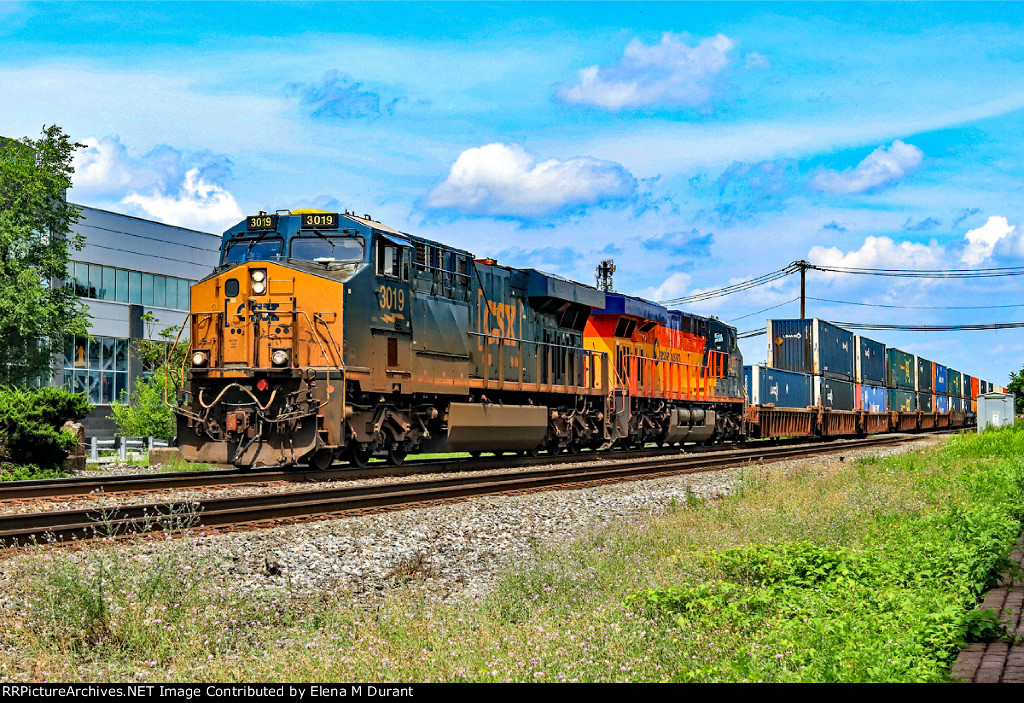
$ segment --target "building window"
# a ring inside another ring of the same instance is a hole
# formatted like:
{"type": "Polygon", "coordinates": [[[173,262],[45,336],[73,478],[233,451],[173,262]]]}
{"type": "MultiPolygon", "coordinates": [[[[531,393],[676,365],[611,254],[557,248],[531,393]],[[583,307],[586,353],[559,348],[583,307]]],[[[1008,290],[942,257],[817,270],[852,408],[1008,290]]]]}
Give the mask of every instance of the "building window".
{"type": "Polygon", "coordinates": [[[70,346],[65,348],[63,367],[63,384],[69,391],[85,393],[92,404],[108,404],[114,400],[125,401],[128,387],[128,339],[104,337],[75,337],[70,346]]]}
{"type": "Polygon", "coordinates": [[[193,281],[172,277],[144,273],[80,262],[72,262],[69,267],[68,285],[73,287],[77,295],[86,298],[188,311],[189,307],[189,289],[193,281]]]}

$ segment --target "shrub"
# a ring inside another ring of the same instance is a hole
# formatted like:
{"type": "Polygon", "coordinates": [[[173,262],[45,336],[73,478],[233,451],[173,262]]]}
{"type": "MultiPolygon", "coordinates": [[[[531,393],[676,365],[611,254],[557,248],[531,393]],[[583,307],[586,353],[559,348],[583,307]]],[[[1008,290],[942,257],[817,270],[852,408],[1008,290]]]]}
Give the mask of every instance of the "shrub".
{"type": "Polygon", "coordinates": [[[80,420],[92,409],[84,394],[73,393],[61,388],[22,389],[11,387],[0,387],[0,462],[6,471],[20,465],[34,465],[43,471],[60,469],[63,461],[75,444],[75,438],[69,433],[61,431],[62,425],[69,420],[80,420]]]}

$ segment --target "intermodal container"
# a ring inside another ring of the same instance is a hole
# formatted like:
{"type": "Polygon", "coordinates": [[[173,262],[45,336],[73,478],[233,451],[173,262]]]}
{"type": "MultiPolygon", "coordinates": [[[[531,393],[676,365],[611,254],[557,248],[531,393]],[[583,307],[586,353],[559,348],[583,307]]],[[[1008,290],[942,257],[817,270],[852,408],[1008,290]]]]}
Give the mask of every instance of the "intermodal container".
{"type": "Polygon", "coordinates": [[[935,411],[941,413],[945,413],[949,412],[949,398],[944,395],[934,395],[935,405],[935,411]]]}
{"type": "Polygon", "coordinates": [[[887,389],[888,400],[888,406],[891,411],[910,412],[916,411],[917,407],[917,400],[916,393],[910,390],[894,389],[887,389]]]}
{"type": "Polygon", "coordinates": [[[928,392],[918,392],[917,397],[918,403],[917,401],[918,408],[921,412],[930,413],[934,411],[934,396],[928,392]]]}
{"type": "Polygon", "coordinates": [[[933,362],[920,357],[915,356],[915,365],[917,377],[917,384],[916,389],[919,393],[926,392],[930,393],[933,392],[933,362]]]}
{"type": "Polygon", "coordinates": [[[855,387],[852,382],[820,376],[814,376],[814,399],[815,405],[836,410],[842,410],[846,411],[855,409],[855,387]]]}
{"type": "Polygon", "coordinates": [[[886,385],[890,388],[912,391],[916,389],[916,372],[915,359],[913,355],[898,349],[890,347],[886,349],[887,371],[887,380],[886,385]]]}
{"type": "Polygon", "coordinates": [[[950,398],[950,412],[964,412],[964,400],[962,397],[952,396],[950,398]]]}
{"type": "Polygon", "coordinates": [[[852,333],[819,319],[767,320],[768,344],[767,365],[772,368],[845,380],[853,380],[855,371],[854,342],[852,333]]]}
{"type": "Polygon", "coordinates": [[[933,363],[933,390],[935,394],[946,394],[948,391],[948,371],[947,367],[938,363],[933,363]]]}
{"type": "Polygon", "coordinates": [[[877,386],[884,386],[886,382],[886,366],[885,345],[881,343],[856,334],[855,339],[855,357],[856,361],[855,380],[859,383],[877,386]]]}
{"type": "Polygon", "coordinates": [[[975,399],[970,400],[971,406],[971,412],[976,414],[977,412],[977,400],[975,399]]]}
{"type": "Polygon", "coordinates": [[[975,377],[964,374],[964,395],[965,399],[975,399],[978,391],[978,379],[975,377]]]}
{"type": "Polygon", "coordinates": [[[948,391],[950,396],[961,398],[963,397],[963,375],[959,371],[951,369],[947,369],[947,375],[948,391]]]}
{"type": "Polygon", "coordinates": [[[864,384],[857,384],[856,389],[856,409],[872,412],[884,412],[888,409],[887,394],[887,388],[880,386],[875,386],[864,384]]]}
{"type": "Polygon", "coordinates": [[[762,365],[744,366],[744,380],[750,404],[755,405],[773,404],[777,407],[790,408],[805,408],[812,405],[812,389],[811,376],[804,374],[767,367],[762,365]]]}

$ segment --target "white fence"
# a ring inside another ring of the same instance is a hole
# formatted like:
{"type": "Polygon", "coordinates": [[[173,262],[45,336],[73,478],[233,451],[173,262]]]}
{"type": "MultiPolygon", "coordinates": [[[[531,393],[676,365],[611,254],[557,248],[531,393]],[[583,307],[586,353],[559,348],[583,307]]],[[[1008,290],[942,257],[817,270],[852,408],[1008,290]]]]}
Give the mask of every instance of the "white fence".
{"type": "Polygon", "coordinates": [[[102,438],[92,437],[88,439],[89,461],[93,462],[112,461],[116,459],[125,460],[129,451],[137,453],[147,452],[154,447],[165,447],[170,446],[168,441],[151,437],[141,438],[102,438]],[[112,455],[101,457],[98,452],[110,449],[117,449],[116,457],[112,455]]]}

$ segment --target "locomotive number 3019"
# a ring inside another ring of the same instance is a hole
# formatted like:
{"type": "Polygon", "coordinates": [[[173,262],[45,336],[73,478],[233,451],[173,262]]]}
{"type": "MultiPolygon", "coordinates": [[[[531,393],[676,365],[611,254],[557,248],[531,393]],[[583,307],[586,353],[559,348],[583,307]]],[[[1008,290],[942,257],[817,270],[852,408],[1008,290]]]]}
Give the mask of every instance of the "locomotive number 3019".
{"type": "Polygon", "coordinates": [[[381,285],[377,292],[380,308],[386,310],[396,310],[400,312],[404,311],[405,295],[404,289],[396,288],[385,285],[381,285]]]}

